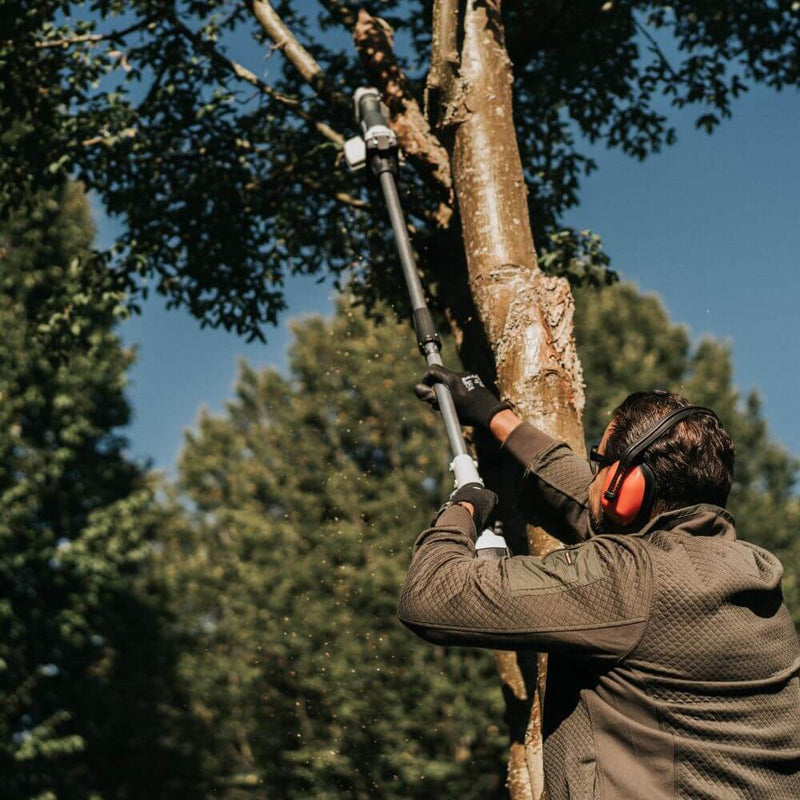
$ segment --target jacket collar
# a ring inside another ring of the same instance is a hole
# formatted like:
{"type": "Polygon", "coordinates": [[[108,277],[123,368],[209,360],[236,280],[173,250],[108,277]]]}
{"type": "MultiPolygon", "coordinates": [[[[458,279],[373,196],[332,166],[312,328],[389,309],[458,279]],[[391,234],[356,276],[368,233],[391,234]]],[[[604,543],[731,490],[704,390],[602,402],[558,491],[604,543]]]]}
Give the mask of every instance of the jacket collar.
{"type": "Polygon", "coordinates": [[[699,504],[665,512],[653,518],[636,535],[644,535],[658,530],[669,531],[675,531],[695,536],[703,536],[718,537],[732,541],[736,539],[735,521],[732,515],[723,508],[709,504],[699,504]]]}

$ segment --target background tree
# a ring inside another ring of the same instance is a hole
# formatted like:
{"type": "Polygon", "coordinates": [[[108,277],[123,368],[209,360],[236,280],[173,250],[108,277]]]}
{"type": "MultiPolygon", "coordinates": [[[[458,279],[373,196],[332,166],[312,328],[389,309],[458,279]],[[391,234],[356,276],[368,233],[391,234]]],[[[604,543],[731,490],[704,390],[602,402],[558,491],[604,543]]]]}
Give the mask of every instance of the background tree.
{"type": "Polygon", "coordinates": [[[179,709],[176,687],[170,683],[170,650],[162,645],[157,611],[132,587],[153,528],[148,518],[152,495],[142,470],[125,458],[125,441],[115,430],[128,421],[129,410],[123,395],[125,372],[132,358],[112,331],[123,299],[108,287],[104,265],[88,255],[93,232],[85,196],[74,184],[29,198],[27,216],[14,216],[0,228],[0,454],[0,792],[8,800],[171,796],[171,780],[179,779],[184,790],[192,785],[175,730],[157,709],[167,698],[179,709]]]}
{"type": "Polygon", "coordinates": [[[490,655],[484,652],[435,650],[414,639],[396,620],[396,606],[414,533],[424,527],[450,489],[437,418],[422,408],[410,391],[418,359],[405,327],[391,322],[377,327],[341,303],[335,320],[313,319],[296,325],[288,377],[242,365],[235,396],[222,416],[202,415],[197,430],[189,434],[180,461],[180,485],[195,515],[165,535],[161,573],[173,597],[173,614],[191,646],[182,657],[181,676],[190,689],[195,711],[215,737],[213,772],[223,797],[368,798],[426,798],[446,795],[504,797],[502,755],[506,738],[498,726],[503,706],[490,655]]]}
{"type": "MultiPolygon", "coordinates": [[[[361,50],[368,72],[351,42],[361,4],[347,0],[276,1],[274,11],[310,53],[303,74],[278,53],[249,5],[218,0],[57,2],[1,0],[4,30],[0,48],[0,109],[3,130],[16,132],[0,143],[0,205],[6,210],[20,202],[19,186],[58,183],[76,170],[123,225],[118,266],[133,277],[151,277],[149,284],[206,321],[253,333],[283,310],[282,277],[297,272],[342,271],[354,265],[366,294],[385,296],[403,308],[402,291],[393,269],[386,267],[385,228],[369,197],[336,161],[344,135],[353,130],[349,95],[363,82],[389,42],[373,38],[361,50]]],[[[675,141],[675,132],[659,101],[665,97],[674,108],[696,108],[698,126],[710,130],[733,111],[735,97],[759,82],[778,89],[799,83],[798,18],[792,0],[675,3],[662,7],[632,0],[534,1],[502,8],[508,54],[514,66],[514,118],[538,248],[544,269],[578,278],[593,266],[580,256],[597,243],[576,233],[563,234],[562,214],[578,201],[581,177],[595,165],[582,150],[581,137],[642,158],[675,141]]],[[[431,56],[432,0],[387,0],[378,7],[401,43],[387,73],[386,97],[410,159],[403,172],[427,277],[465,283],[457,268],[443,277],[437,255],[450,239],[435,212],[451,201],[441,150],[432,149],[420,109],[431,56]]],[[[383,26],[364,24],[360,31],[378,36],[383,26]]],[[[455,289],[442,286],[445,309],[455,289]]],[[[257,2],[262,19],[270,4],[257,2]]]]}
{"type": "MultiPolygon", "coordinates": [[[[450,489],[445,442],[437,419],[410,392],[420,370],[408,328],[388,322],[377,326],[342,301],[333,320],[313,318],[295,325],[288,376],[242,365],[236,393],[221,415],[204,414],[187,438],[180,462],[180,483],[193,515],[177,515],[161,535],[164,546],[154,564],[185,646],[180,670],[197,716],[211,733],[210,773],[218,797],[368,797],[503,796],[505,726],[498,727],[501,700],[488,654],[481,650],[430,648],[401,626],[394,615],[413,540],[450,489]]],[[[770,438],[753,396],[743,401],[732,385],[729,350],[712,339],[691,348],[687,331],[670,320],[659,300],[626,284],[577,294],[576,333],[588,380],[587,435],[598,439],[612,410],[631,391],[660,385],[716,408],[736,440],[736,484],[731,505],[741,535],[778,553],[787,569],[784,585],[795,620],[800,624],[800,601],[796,588],[800,557],[793,534],[800,519],[800,499],[790,491],[799,464],[770,438]]]]}

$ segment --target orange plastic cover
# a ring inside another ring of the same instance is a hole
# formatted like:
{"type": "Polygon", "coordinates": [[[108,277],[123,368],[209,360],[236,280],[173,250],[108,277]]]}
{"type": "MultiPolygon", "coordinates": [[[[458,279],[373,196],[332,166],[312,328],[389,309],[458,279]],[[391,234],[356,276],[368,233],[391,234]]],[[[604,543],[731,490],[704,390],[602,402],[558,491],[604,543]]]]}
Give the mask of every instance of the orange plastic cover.
{"type": "Polygon", "coordinates": [[[637,466],[626,475],[620,487],[614,500],[606,500],[605,492],[609,486],[615,473],[619,462],[615,462],[609,469],[604,482],[601,504],[605,512],[611,519],[624,526],[628,525],[634,522],[640,513],[646,492],[646,478],[641,468],[637,466]]]}

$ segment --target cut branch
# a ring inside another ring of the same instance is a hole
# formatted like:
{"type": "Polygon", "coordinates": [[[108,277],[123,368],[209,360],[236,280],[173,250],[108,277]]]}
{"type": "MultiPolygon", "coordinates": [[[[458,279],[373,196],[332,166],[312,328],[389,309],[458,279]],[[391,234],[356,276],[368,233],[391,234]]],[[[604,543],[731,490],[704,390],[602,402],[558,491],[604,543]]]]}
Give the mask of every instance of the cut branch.
{"type": "Polygon", "coordinates": [[[315,93],[334,107],[349,107],[349,103],[345,97],[335,89],[333,84],[315,59],[300,43],[267,0],[253,0],[254,14],[264,30],[273,41],[276,49],[280,50],[297,70],[306,82],[314,89],[315,93]]]}
{"type": "Polygon", "coordinates": [[[417,166],[425,180],[435,188],[441,200],[436,217],[441,226],[446,227],[452,215],[453,204],[452,181],[448,154],[442,144],[431,130],[416,99],[412,93],[409,80],[400,67],[393,51],[393,31],[385,21],[370,14],[362,9],[353,33],[355,45],[372,84],[379,89],[389,110],[392,127],[406,156],[417,166]]]}
{"type": "Polygon", "coordinates": [[[226,56],[221,52],[209,41],[177,19],[173,21],[182,35],[189,39],[196,47],[208,55],[211,60],[233,73],[240,79],[248,83],[262,93],[279,103],[289,108],[315,130],[336,145],[338,149],[342,149],[344,142],[344,137],[327,124],[319,121],[301,107],[299,99],[281,93],[261,80],[250,70],[226,56]]]}

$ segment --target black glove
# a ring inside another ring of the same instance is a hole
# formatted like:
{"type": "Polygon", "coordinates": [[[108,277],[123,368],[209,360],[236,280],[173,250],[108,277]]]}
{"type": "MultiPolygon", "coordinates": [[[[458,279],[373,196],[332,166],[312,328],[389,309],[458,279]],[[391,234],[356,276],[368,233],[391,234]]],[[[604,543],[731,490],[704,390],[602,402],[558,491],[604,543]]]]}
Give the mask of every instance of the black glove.
{"type": "Polygon", "coordinates": [[[498,501],[497,494],[478,483],[469,483],[456,490],[449,499],[448,505],[463,502],[468,502],[473,506],[474,510],[472,514],[477,532],[482,532],[498,501]]]}
{"type": "Polygon", "coordinates": [[[510,402],[502,401],[486,388],[479,376],[474,373],[452,371],[442,366],[434,365],[428,368],[420,383],[416,385],[414,390],[417,397],[428,403],[434,408],[439,408],[433,387],[437,382],[448,386],[452,395],[461,424],[488,428],[492,417],[501,410],[513,408],[510,402]]]}

